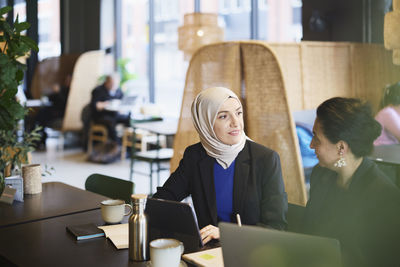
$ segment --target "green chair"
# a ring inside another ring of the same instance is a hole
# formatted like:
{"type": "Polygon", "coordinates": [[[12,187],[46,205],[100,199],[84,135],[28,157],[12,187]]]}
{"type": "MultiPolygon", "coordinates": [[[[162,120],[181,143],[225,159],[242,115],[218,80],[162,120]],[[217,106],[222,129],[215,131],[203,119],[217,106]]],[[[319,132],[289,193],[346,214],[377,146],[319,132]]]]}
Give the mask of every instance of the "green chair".
{"type": "Polygon", "coordinates": [[[134,192],[134,183],[130,181],[120,179],[100,174],[91,174],[86,180],[85,185],[85,189],[92,192],[100,194],[113,199],[119,199],[123,200],[127,203],[131,203],[131,196],[134,192]]]}

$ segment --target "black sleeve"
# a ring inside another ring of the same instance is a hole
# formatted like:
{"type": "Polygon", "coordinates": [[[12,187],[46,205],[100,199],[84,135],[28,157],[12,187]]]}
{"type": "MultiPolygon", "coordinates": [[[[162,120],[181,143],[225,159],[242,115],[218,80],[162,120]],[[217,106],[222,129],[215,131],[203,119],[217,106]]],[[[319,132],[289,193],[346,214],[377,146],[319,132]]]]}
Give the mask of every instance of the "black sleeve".
{"type": "Polygon", "coordinates": [[[101,96],[100,92],[98,88],[96,88],[92,91],[91,96],[92,94],[90,105],[93,112],[97,111],[96,110],[96,103],[100,101],[101,101],[101,96]]]}
{"type": "Polygon", "coordinates": [[[271,155],[267,155],[264,157],[263,172],[261,175],[263,175],[263,183],[261,203],[260,205],[261,211],[261,223],[267,227],[281,230],[286,229],[287,225],[286,215],[288,207],[287,199],[287,195],[285,191],[279,155],[274,151],[271,155]]]}
{"type": "Polygon", "coordinates": [[[156,192],[152,197],[156,198],[169,200],[180,201],[187,197],[190,193],[189,190],[191,173],[194,168],[192,163],[194,163],[190,156],[190,152],[186,149],[177,169],[173,172],[167,180],[162,187],[158,187],[156,192]]]}

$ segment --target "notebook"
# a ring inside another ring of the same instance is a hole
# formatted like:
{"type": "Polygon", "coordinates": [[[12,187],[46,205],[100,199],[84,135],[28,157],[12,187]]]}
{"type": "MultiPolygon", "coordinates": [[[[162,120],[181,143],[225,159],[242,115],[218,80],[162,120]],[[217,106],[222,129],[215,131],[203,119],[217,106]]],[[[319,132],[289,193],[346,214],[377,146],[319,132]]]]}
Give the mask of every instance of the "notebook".
{"type": "Polygon", "coordinates": [[[76,240],[82,240],[105,236],[104,235],[104,232],[99,229],[98,229],[96,225],[92,223],[87,223],[89,224],[73,225],[67,226],[66,228],[71,234],[75,236],[76,240]]]}
{"type": "Polygon", "coordinates": [[[148,219],[149,241],[160,238],[173,238],[181,241],[184,245],[184,253],[188,253],[197,251],[203,247],[203,245],[196,220],[192,209],[189,204],[180,202],[157,199],[149,198],[146,205],[146,214],[148,219]]]}
{"type": "Polygon", "coordinates": [[[223,258],[225,266],[234,267],[253,266],[251,267],[314,267],[338,267],[342,266],[341,261],[340,246],[338,240],[274,230],[253,226],[244,226],[240,227],[234,224],[219,223],[220,235],[220,240],[222,248],[223,258]]]}

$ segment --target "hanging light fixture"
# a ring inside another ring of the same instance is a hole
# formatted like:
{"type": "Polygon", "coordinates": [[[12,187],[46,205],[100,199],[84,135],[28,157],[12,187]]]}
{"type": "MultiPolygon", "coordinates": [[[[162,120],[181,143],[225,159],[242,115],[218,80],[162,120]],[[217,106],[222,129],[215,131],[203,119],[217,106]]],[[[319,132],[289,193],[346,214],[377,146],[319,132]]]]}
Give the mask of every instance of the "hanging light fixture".
{"type": "Polygon", "coordinates": [[[392,5],[394,10],[385,14],[384,23],[384,45],[386,49],[393,50],[393,64],[400,65],[400,0],[393,0],[392,5]]]}
{"type": "Polygon", "coordinates": [[[189,60],[195,51],[202,46],[212,43],[223,41],[224,36],[224,32],[223,28],[218,26],[218,15],[211,13],[199,13],[198,12],[194,13],[184,14],[184,25],[178,28],[178,45],[179,49],[183,51],[185,60],[189,60]]]}

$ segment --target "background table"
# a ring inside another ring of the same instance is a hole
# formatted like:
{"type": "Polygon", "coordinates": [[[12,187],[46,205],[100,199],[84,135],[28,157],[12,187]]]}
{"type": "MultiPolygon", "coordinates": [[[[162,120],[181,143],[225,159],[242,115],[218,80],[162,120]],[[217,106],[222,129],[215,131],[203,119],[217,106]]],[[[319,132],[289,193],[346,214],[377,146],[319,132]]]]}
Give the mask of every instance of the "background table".
{"type": "Polygon", "coordinates": [[[58,182],[51,182],[47,183],[43,183],[42,193],[33,195],[24,195],[24,202],[14,201],[12,205],[4,203],[0,203],[0,228],[22,223],[32,222],[33,221],[80,212],[97,209],[100,209],[100,202],[105,199],[107,199],[107,197],[87,191],[58,182]]]}

